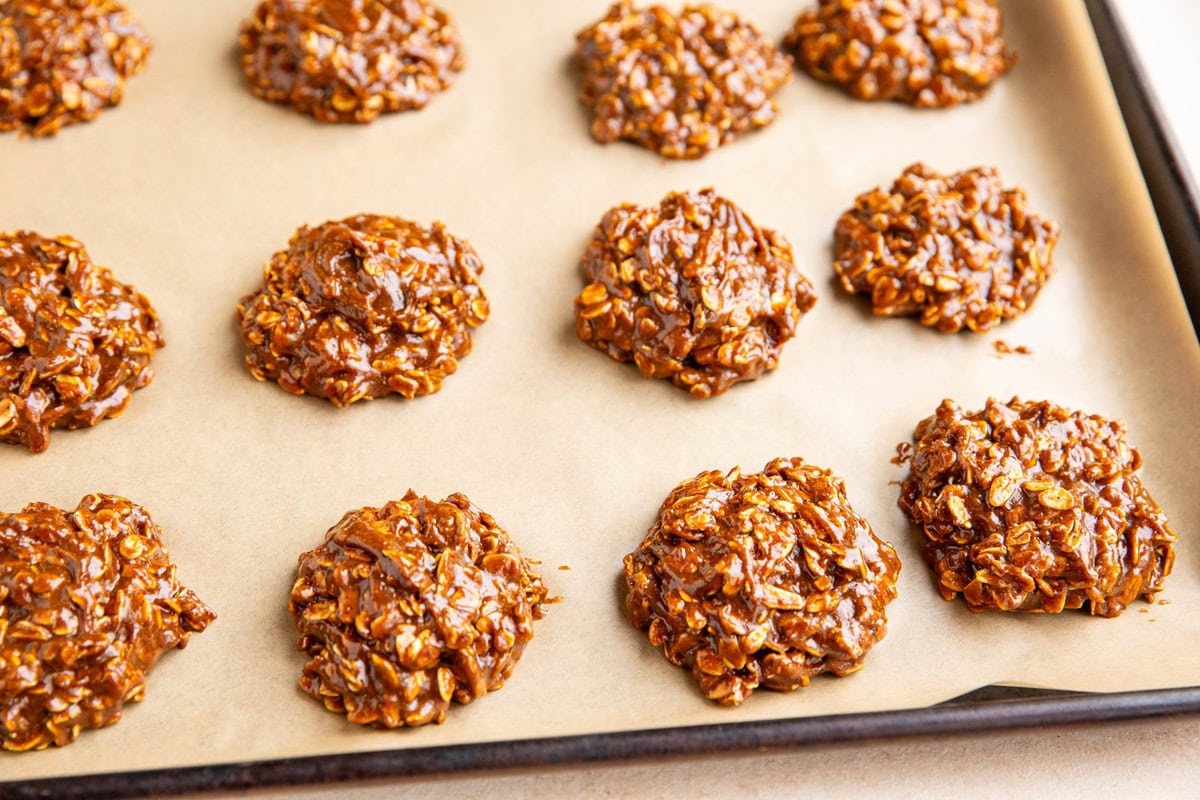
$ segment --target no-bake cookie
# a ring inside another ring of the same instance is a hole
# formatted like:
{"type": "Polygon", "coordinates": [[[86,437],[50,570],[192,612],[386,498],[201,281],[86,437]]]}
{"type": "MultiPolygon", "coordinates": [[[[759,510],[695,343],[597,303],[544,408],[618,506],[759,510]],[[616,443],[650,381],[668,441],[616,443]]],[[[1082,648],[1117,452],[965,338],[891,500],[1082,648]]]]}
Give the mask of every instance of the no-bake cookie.
{"type": "Polygon", "coordinates": [[[736,382],[752,380],[777,367],[782,345],[794,335],[800,319],[817,302],[814,288],[793,262],[791,245],[777,232],[757,226],[736,204],[708,189],[697,192],[668,194],[657,207],[619,205],[604,214],[583,256],[581,268],[586,285],[575,301],[576,332],[584,342],[621,362],[633,361],[646,378],[666,378],[700,399],[724,392],[736,382]]]}
{"type": "Polygon", "coordinates": [[[1058,224],[1033,212],[1021,187],[1005,188],[995,168],[981,167],[944,175],[918,162],[910,167],[886,190],[877,188],[857,196],[853,207],[841,215],[835,228],[834,269],[847,292],[868,295],[875,315],[918,317],[921,323],[948,334],[965,329],[981,333],[1028,310],[1053,272],[1052,254],[1060,232],[1058,224]]]}
{"type": "Polygon", "coordinates": [[[784,49],[794,55],[797,64],[815,78],[838,85],[859,100],[897,100],[921,107],[944,107],[979,99],[1016,61],[1001,35],[1002,13],[994,0],[819,0],[818,5],[801,13],[784,41],[784,49]]]}
{"type": "Polygon", "coordinates": [[[164,342],[159,319],[149,301],[129,285],[117,281],[109,270],[94,264],[82,244],[68,235],[48,239],[30,231],[0,234],[0,441],[22,445],[37,453],[47,448],[51,428],[82,428],[122,413],[135,390],[148,385],[155,375],[149,363],[164,342]]]}
{"type": "Polygon", "coordinates": [[[538,573],[494,519],[457,493],[438,503],[409,491],[402,500],[350,512],[327,533],[324,545],[301,555],[289,605],[301,636],[297,645],[309,656],[300,679],[300,687],[332,711],[345,714],[350,722],[388,728],[443,722],[452,701],[465,704],[503,686],[533,635],[533,622],[543,616],[547,592],[538,573]]]}
{"type": "Polygon", "coordinates": [[[36,136],[53,135],[64,126],[94,119],[107,107],[117,105],[123,98],[125,79],[144,68],[152,44],[137,18],[123,4],[109,0],[22,0],[0,4],[0,131],[24,129],[36,136]]]}
{"type": "Polygon", "coordinates": [[[108,726],[120,720],[124,703],[143,700],[147,674],[166,650],[185,647],[191,634],[201,632],[216,618],[214,612],[176,579],[176,569],[162,541],[161,531],[144,508],[118,497],[94,493],[83,498],[75,509],[67,512],[43,503],[32,503],[18,513],[0,514],[0,746],[9,750],[28,750],[70,744],[83,730],[108,726]]]}
{"type": "Polygon", "coordinates": [[[582,82],[578,98],[593,114],[591,130],[595,140],[606,144],[621,139],[631,140],[668,158],[697,158],[744,133],[770,124],[778,109],[771,95],[791,78],[791,60],[750,23],[735,13],[706,4],[685,6],[678,15],[660,5],[638,8],[629,0],[613,3],[605,17],[578,34],[575,60],[582,82]]]}
{"type": "Polygon", "coordinates": [[[886,605],[896,597],[895,583],[901,565],[892,546],[876,536],[868,522],[850,507],[841,478],[795,458],[773,460],[759,473],[707,471],[679,484],[662,503],[656,521],[639,547],[625,558],[623,572],[629,591],[625,602],[633,621],[672,663],[690,670],[705,696],[722,704],[739,705],[757,687],[788,691],[807,685],[813,675],[828,672],[842,677],[862,668],[866,654],[886,634],[886,605]]]}
{"type": "Polygon", "coordinates": [[[1056,612],[1086,607],[1093,616],[1116,617],[1137,598],[1152,599],[1173,567],[1175,538],[1165,516],[1137,474],[1143,461],[1138,450],[1127,443],[1124,423],[1064,408],[1049,402],[1024,402],[1016,398],[1005,404],[990,398],[982,411],[968,411],[946,399],[933,415],[916,425],[909,477],[902,484],[899,505],[922,531],[925,556],[941,594],[948,600],[961,595],[970,610],[1056,612]]]}
{"type": "Polygon", "coordinates": [[[477,279],[484,266],[469,243],[450,234],[440,222],[427,227],[395,217],[360,215],[297,230],[286,250],[275,253],[265,267],[263,287],[240,300],[238,317],[247,351],[245,362],[254,378],[275,381],[289,392],[324,397],[339,407],[393,393],[409,398],[436,392],[472,347],[472,330],[487,319],[490,307],[477,279]]]}
{"type": "Polygon", "coordinates": [[[264,0],[243,24],[239,36],[242,68],[252,92],[263,99],[282,104],[326,122],[370,122],[383,113],[423,108],[434,95],[450,87],[466,63],[457,27],[445,11],[425,0],[264,0]]]}

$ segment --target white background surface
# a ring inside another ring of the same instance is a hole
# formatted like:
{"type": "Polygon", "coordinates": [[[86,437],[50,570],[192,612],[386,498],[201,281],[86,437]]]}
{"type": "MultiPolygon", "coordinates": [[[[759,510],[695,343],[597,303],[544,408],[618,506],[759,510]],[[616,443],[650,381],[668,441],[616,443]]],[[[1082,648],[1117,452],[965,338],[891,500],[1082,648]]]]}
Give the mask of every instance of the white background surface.
{"type": "MultiPolygon", "coordinates": [[[[487,796],[491,800],[530,797],[685,797],[689,798],[852,797],[919,797],[952,795],[976,799],[1050,795],[1070,797],[1194,797],[1200,778],[1200,716],[1193,716],[1103,725],[1050,727],[1022,731],[808,748],[793,750],[533,771],[525,770],[427,778],[273,793],[269,796],[395,798],[487,796]]],[[[1196,102],[1196,80],[1200,73],[1200,0],[1116,0],[1196,175],[1200,164],[1200,110],[1196,102]]],[[[1181,641],[1180,645],[1193,655],[1200,643],[1181,641]]]]}
{"type": "Polygon", "coordinates": [[[1197,106],[1196,78],[1200,75],[1200,49],[1195,40],[1200,33],[1200,3],[1196,0],[1115,0],[1115,4],[1124,19],[1177,137],[1188,159],[1193,177],[1200,173],[1200,115],[1197,106]]]}

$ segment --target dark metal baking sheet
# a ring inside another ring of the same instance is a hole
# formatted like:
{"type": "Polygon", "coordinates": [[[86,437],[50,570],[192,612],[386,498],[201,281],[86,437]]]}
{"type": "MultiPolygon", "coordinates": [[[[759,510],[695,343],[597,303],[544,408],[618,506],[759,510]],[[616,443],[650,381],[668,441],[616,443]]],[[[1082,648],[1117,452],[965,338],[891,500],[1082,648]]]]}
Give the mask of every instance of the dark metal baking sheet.
{"type": "MultiPolygon", "coordinates": [[[[989,687],[931,708],[574,736],[213,765],[0,784],[0,796],[15,798],[115,797],[291,785],[466,770],[625,759],[909,736],[931,735],[1040,725],[1108,721],[1200,712],[1200,687],[1108,694],[1075,694],[1003,687],[989,687]]],[[[1116,93],[1195,327],[1200,331],[1200,196],[1124,29],[1109,0],[1084,0],[1116,93]]]]}
{"type": "Polygon", "coordinates": [[[1200,711],[1200,687],[1101,695],[1064,695],[1035,691],[1035,697],[1017,700],[1003,699],[1004,692],[993,692],[993,700],[957,700],[923,709],[614,733],[267,761],[38,781],[5,788],[5,798],[38,798],[128,797],[360,780],[472,770],[546,766],[575,763],[652,758],[777,747],[791,747],[906,736],[923,736],[1057,724],[1114,721],[1200,711]]]}

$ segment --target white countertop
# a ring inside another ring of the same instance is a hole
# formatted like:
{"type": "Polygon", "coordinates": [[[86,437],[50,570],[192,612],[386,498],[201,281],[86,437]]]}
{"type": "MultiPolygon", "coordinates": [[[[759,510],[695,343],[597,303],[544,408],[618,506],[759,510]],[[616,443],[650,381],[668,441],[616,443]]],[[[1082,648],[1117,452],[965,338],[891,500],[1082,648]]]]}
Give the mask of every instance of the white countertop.
{"type": "Polygon", "coordinates": [[[1200,174],[1200,107],[1197,103],[1196,77],[1200,75],[1200,50],[1196,45],[1196,38],[1200,31],[1200,3],[1195,0],[1115,0],[1115,5],[1123,18],[1189,164],[1193,176],[1200,174]]]}

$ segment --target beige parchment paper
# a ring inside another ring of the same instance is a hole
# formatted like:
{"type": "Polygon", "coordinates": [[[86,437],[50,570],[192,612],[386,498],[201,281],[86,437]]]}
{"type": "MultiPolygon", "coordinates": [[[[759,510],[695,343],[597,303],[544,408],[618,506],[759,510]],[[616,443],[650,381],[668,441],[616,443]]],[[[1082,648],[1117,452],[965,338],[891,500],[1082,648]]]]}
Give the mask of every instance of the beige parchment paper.
{"type": "MultiPolygon", "coordinates": [[[[443,0],[460,23],[470,61],[458,84],[422,112],[388,116],[367,127],[326,126],[254,98],[244,90],[234,56],[234,35],[252,0],[130,0],[157,42],[146,72],[131,81],[121,107],[46,141],[0,136],[0,227],[77,235],[97,260],[149,295],[165,321],[168,346],[155,360],[158,376],[120,418],[83,432],[56,431],[46,454],[0,447],[0,508],[14,511],[33,499],[71,507],[88,491],[116,492],[150,508],[182,575],[221,617],[183,651],[166,654],[121,722],[62,749],[0,757],[0,780],[925,706],[996,681],[1100,692],[1200,684],[1200,463],[1194,443],[1200,393],[1200,354],[1081,2],[1007,2],[1007,34],[1021,61],[984,101],[942,112],[856,102],[799,74],[779,94],[780,120],[696,162],[668,163],[633,145],[598,146],[590,139],[568,64],[574,32],[605,12],[604,0],[443,0]],[[620,558],[640,541],[667,491],[704,468],[760,467],[782,455],[799,455],[844,475],[852,502],[899,551],[904,565],[887,635],[858,674],[787,694],[760,691],[737,710],[712,705],[628,624],[619,597],[620,558]],[[1177,564],[1158,605],[1138,604],[1121,617],[976,615],[937,596],[896,500],[894,446],[946,396],[971,406],[1016,393],[1125,419],[1145,458],[1144,478],[1180,535],[1177,564]],[[436,497],[462,490],[510,531],[565,602],[552,606],[508,685],[432,727],[387,732],[352,726],[301,693],[295,684],[303,659],[285,606],[296,562],[346,510],[398,498],[409,487],[436,497]],[[342,410],[250,379],[233,319],[236,302],[260,280],[262,263],[298,226],[367,211],[445,223],[479,250],[494,315],[478,332],[475,349],[439,394],[412,402],[388,398],[342,410]],[[821,296],[772,375],[701,403],[577,342],[571,321],[579,257],[600,214],[617,202],[655,203],[668,191],[711,185],[743,206],[758,223],[785,232],[821,296]],[[890,180],[918,158],[946,171],[991,163],[1064,227],[1054,276],[1029,314],[987,335],[938,335],[909,320],[877,320],[831,281],[832,224],[857,193],[890,180]],[[1034,356],[995,357],[993,340],[1031,346],[1034,356]]],[[[778,38],[802,1],[726,0],[778,38]]]]}

